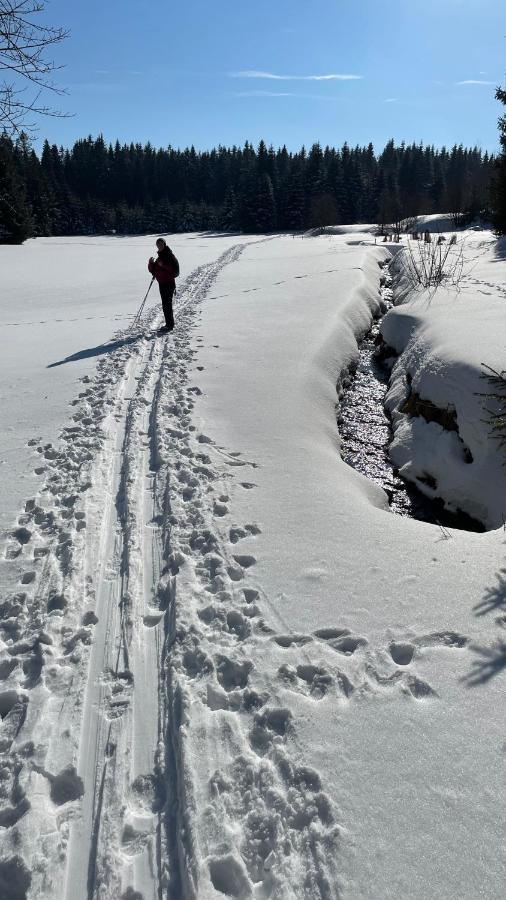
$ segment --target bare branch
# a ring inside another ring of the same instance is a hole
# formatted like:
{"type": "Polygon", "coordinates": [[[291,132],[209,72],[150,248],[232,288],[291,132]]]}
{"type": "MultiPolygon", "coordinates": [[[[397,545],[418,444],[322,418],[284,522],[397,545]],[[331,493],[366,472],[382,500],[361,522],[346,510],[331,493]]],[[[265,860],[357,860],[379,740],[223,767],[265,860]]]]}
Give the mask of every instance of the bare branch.
{"type": "Polygon", "coordinates": [[[43,91],[47,91],[60,95],[66,92],[53,82],[50,76],[61,68],[46,56],[46,51],[51,47],[64,41],[69,32],[64,29],[40,24],[32,18],[44,11],[46,3],[36,0],[0,0],[0,71],[8,72],[15,81],[11,83],[6,81],[0,82],[0,123],[6,131],[17,134],[22,126],[31,130],[35,127],[33,123],[27,124],[26,116],[64,116],[66,115],[38,101],[43,91]],[[23,83],[33,84],[38,90],[32,100],[25,100],[23,83]]]}

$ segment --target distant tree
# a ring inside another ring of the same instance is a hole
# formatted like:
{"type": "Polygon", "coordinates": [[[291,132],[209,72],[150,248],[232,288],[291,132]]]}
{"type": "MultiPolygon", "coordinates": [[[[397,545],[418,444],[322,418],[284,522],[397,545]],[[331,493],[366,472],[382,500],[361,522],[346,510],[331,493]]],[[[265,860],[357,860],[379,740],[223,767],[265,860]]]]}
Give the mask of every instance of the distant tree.
{"type": "Polygon", "coordinates": [[[33,232],[33,222],[23,183],[19,176],[15,162],[13,143],[7,135],[0,135],[0,242],[7,243],[21,243],[33,232]]]}
{"type": "Polygon", "coordinates": [[[284,228],[297,231],[304,229],[304,211],[305,203],[304,184],[301,169],[296,169],[288,181],[282,194],[281,205],[281,223],[284,228]]]}
{"type": "MultiPolygon", "coordinates": [[[[501,152],[496,164],[496,170],[493,177],[491,193],[492,202],[493,222],[497,234],[506,235],[506,115],[502,115],[498,121],[500,137],[501,152]]],[[[498,88],[496,92],[496,97],[502,104],[506,106],[506,90],[498,88]]]]}
{"type": "Polygon", "coordinates": [[[50,78],[58,67],[46,55],[48,50],[65,39],[69,33],[63,29],[39,24],[33,18],[45,10],[45,0],[0,0],[0,72],[4,73],[4,80],[0,84],[0,126],[7,132],[12,134],[20,131],[21,127],[32,128],[34,123],[26,121],[31,115],[62,116],[60,112],[43,103],[40,97],[47,91],[58,94],[63,93],[50,78]],[[26,89],[33,87],[32,96],[26,96],[26,89]]]}
{"type": "Polygon", "coordinates": [[[220,223],[220,227],[226,230],[235,230],[238,226],[238,212],[237,199],[234,191],[231,186],[227,191],[223,207],[221,212],[220,223]]]}
{"type": "Polygon", "coordinates": [[[254,226],[253,230],[257,232],[268,232],[276,229],[276,206],[274,196],[274,192],[271,177],[265,173],[258,177],[256,186],[254,216],[254,226]]]}

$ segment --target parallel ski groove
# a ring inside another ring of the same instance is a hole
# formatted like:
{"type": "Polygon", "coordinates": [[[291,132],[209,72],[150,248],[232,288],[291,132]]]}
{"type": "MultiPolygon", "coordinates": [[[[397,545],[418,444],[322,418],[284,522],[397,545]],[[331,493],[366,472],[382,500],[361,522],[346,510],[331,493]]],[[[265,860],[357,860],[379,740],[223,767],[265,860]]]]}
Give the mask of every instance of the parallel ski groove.
{"type": "MultiPolygon", "coordinates": [[[[135,779],[127,774],[130,768],[135,775],[135,739],[131,753],[129,746],[135,731],[137,699],[135,689],[136,669],[131,649],[135,626],[140,628],[150,581],[159,577],[161,549],[161,536],[166,530],[157,489],[158,471],[155,419],[161,381],[184,365],[169,338],[164,344],[155,342],[146,356],[144,352],[130,379],[126,393],[132,396],[121,418],[125,422],[123,437],[116,464],[117,490],[111,497],[111,519],[116,521],[116,536],[110,567],[119,574],[108,589],[108,613],[117,608],[120,620],[108,624],[102,666],[95,666],[96,671],[108,669],[107,659],[115,640],[117,647],[115,659],[110,668],[113,676],[132,678],[134,687],[130,704],[121,717],[109,723],[105,735],[103,731],[105,689],[99,687],[100,707],[94,714],[98,722],[93,821],[89,832],[92,837],[89,849],[86,895],[89,900],[102,895],[114,897],[127,887],[142,891],[144,897],[161,898],[167,878],[174,885],[178,880],[168,848],[163,808],[157,810],[153,834],[153,852],[150,841],[135,855],[128,884],[121,884],[114,873],[120,868],[112,862],[121,850],[118,843],[122,817],[121,809],[122,797],[131,792],[135,779]],[[151,527],[142,526],[146,503],[150,505],[151,527]],[[152,475],[150,488],[145,490],[143,483],[147,474],[152,475]],[[139,439],[147,433],[147,446],[139,439]],[[132,392],[132,379],[138,382],[132,392]],[[150,877],[152,888],[145,882],[150,877]]],[[[157,749],[166,741],[167,717],[165,710],[166,688],[162,663],[164,647],[159,626],[148,629],[153,635],[157,662],[158,701],[151,773],[145,772],[156,795],[162,780],[166,781],[165,761],[157,749]]],[[[223,265],[235,258],[242,248],[234,248],[214,263],[200,268],[189,278],[182,291],[182,299],[178,306],[178,321],[191,324],[198,303],[223,265]]],[[[76,862],[72,865],[72,841],[65,895],[78,888],[80,847],[76,862]]],[[[155,807],[163,798],[154,796],[155,807]]],[[[163,596],[160,609],[168,604],[163,596]]],[[[156,582],[150,590],[156,595],[156,582]]],[[[83,731],[87,730],[85,717],[83,731]]]]}

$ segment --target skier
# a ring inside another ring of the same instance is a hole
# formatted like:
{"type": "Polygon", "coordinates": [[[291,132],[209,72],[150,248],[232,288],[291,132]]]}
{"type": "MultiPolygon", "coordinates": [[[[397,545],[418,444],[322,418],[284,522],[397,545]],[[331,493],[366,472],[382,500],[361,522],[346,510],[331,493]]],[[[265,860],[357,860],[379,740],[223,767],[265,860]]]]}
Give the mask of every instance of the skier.
{"type": "Polygon", "coordinates": [[[165,333],[173,331],[174,327],[173,309],[172,302],[176,287],[175,279],[179,274],[179,264],[175,256],[163,238],[158,238],[156,242],[157,250],[157,259],[150,258],[148,264],[148,270],[158,282],[164,316],[166,324],[159,329],[159,333],[165,333]]]}

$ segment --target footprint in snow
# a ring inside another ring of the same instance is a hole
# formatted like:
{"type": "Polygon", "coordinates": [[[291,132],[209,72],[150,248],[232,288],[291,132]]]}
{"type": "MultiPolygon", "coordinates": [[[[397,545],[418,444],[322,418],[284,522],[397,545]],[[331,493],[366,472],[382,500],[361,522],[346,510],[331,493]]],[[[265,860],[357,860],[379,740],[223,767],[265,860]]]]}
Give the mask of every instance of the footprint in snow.
{"type": "Polygon", "coordinates": [[[159,813],[163,808],[166,801],[166,790],[162,779],[156,775],[152,774],[140,775],[131,784],[129,796],[129,806],[135,814],[141,816],[147,813],[159,813]]]}
{"type": "Polygon", "coordinates": [[[210,857],[208,861],[209,875],[213,886],[216,892],[220,894],[235,898],[248,898],[252,896],[252,886],[249,878],[242,858],[236,858],[232,853],[222,856],[216,856],[210,857]]]}
{"type": "Polygon", "coordinates": [[[22,575],[20,580],[22,584],[29,584],[33,582],[35,580],[36,576],[36,572],[32,570],[33,571],[30,571],[26,572],[22,575]]]}
{"type": "Polygon", "coordinates": [[[437,693],[428,683],[417,676],[406,671],[397,670],[392,674],[383,674],[370,665],[367,665],[366,670],[369,677],[378,685],[382,688],[392,689],[398,687],[404,694],[413,697],[416,701],[421,701],[438,697],[437,693]]]}
{"type": "Polygon", "coordinates": [[[69,766],[55,776],[45,773],[50,783],[50,796],[53,803],[58,806],[80,799],[84,794],[84,783],[73,766],[69,766]]]}
{"type": "Polygon", "coordinates": [[[367,640],[362,637],[352,635],[349,629],[345,628],[324,628],[314,632],[314,635],[336,651],[348,655],[354,654],[358,648],[367,645],[367,640]]]}
{"type": "Polygon", "coordinates": [[[243,569],[247,569],[255,565],[257,561],[255,557],[247,554],[241,555],[234,555],[234,559],[238,565],[242,567],[243,569]]]}
{"type": "Polygon", "coordinates": [[[62,612],[67,608],[68,604],[65,598],[62,594],[52,594],[47,603],[47,612],[50,613],[57,611],[62,612]]]}
{"type": "Polygon", "coordinates": [[[401,666],[406,666],[411,663],[415,652],[415,646],[408,642],[391,642],[389,649],[390,654],[395,664],[401,666]]]}
{"type": "Polygon", "coordinates": [[[291,634],[287,635],[276,635],[272,638],[274,642],[284,649],[287,649],[293,646],[302,646],[312,641],[312,637],[306,635],[296,634],[291,634]]]}
{"type": "Polygon", "coordinates": [[[196,648],[188,649],[183,653],[183,664],[188,676],[192,679],[198,678],[199,676],[207,674],[211,672],[213,668],[213,663],[204,653],[196,648]]]}
{"type": "Polygon", "coordinates": [[[253,664],[249,659],[242,662],[235,661],[223,655],[216,656],[216,673],[218,681],[224,690],[228,692],[235,690],[237,688],[246,688],[248,684],[249,676],[253,668],[253,664]]]}
{"type": "Polygon", "coordinates": [[[30,540],[32,536],[32,532],[24,526],[16,529],[12,532],[12,537],[17,540],[19,544],[23,545],[27,544],[30,540]]]}
{"type": "Polygon", "coordinates": [[[389,652],[395,664],[401,666],[408,666],[412,661],[417,649],[434,648],[465,649],[469,642],[469,638],[456,632],[450,631],[441,631],[414,638],[412,641],[392,641],[389,646],[389,652]]]}
{"type": "Polygon", "coordinates": [[[244,640],[251,635],[251,624],[247,618],[239,612],[235,610],[232,610],[227,613],[226,618],[227,625],[230,632],[235,634],[240,641],[244,640]]]}
{"type": "Polygon", "coordinates": [[[426,682],[416,676],[409,676],[406,681],[406,687],[410,694],[417,700],[423,700],[433,698],[437,698],[438,696],[437,692],[426,682]]]}
{"type": "Polygon", "coordinates": [[[328,642],[329,645],[335,650],[346,655],[352,655],[360,647],[367,645],[367,641],[366,638],[349,635],[328,642]]]}
{"type": "Polygon", "coordinates": [[[422,636],[414,639],[414,643],[418,646],[423,648],[428,647],[446,647],[456,649],[464,649],[469,643],[469,638],[463,635],[453,631],[442,631],[432,633],[428,635],[422,636]]]}
{"type": "Polygon", "coordinates": [[[226,617],[224,610],[216,606],[211,603],[201,609],[197,610],[197,614],[200,620],[207,625],[211,625],[215,623],[219,626],[225,623],[226,617]]]}
{"type": "Polygon", "coordinates": [[[10,546],[6,546],[5,553],[5,559],[11,560],[17,558],[22,552],[22,547],[18,545],[10,546]]]}
{"type": "Polygon", "coordinates": [[[229,541],[234,544],[249,536],[256,536],[261,534],[261,529],[256,525],[248,524],[243,527],[236,526],[230,529],[229,534],[229,541]]]}
{"type": "Polygon", "coordinates": [[[244,572],[243,568],[239,565],[229,565],[227,568],[227,572],[231,580],[235,582],[241,581],[244,577],[244,572]]]}
{"type": "MultiPolygon", "coordinates": [[[[149,835],[145,832],[141,832],[129,823],[125,823],[121,835],[121,845],[122,851],[126,856],[133,857],[143,852],[149,841],[149,835]]],[[[143,896],[137,892],[130,892],[130,894],[122,895],[134,900],[143,896]]]]}
{"type": "Polygon", "coordinates": [[[274,708],[268,708],[262,713],[256,715],[253,727],[249,734],[249,741],[252,748],[258,755],[263,756],[268,752],[274,740],[278,737],[282,738],[285,737],[291,726],[293,717],[290,709],[279,707],[274,708]]]}
{"type": "Polygon", "coordinates": [[[284,664],[278,670],[279,677],[292,689],[310,696],[317,700],[321,700],[328,691],[333,681],[332,676],[326,669],[309,664],[301,665],[294,667],[284,664]]]}
{"type": "Polygon", "coordinates": [[[250,603],[242,608],[243,615],[251,619],[256,618],[262,614],[260,608],[253,603],[250,603]]]}

